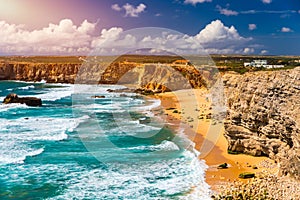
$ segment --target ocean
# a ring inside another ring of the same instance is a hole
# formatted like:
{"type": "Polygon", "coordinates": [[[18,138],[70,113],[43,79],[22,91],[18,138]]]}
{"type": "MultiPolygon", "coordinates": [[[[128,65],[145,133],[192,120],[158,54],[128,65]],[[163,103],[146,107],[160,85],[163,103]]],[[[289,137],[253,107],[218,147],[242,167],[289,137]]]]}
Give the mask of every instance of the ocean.
{"type": "Polygon", "coordinates": [[[27,200],[40,199],[58,200],[69,199],[146,199],[210,199],[210,187],[205,181],[205,171],[207,167],[205,162],[197,159],[198,152],[193,149],[190,141],[181,134],[169,129],[166,122],[152,112],[155,108],[159,113],[160,105],[160,100],[149,99],[133,93],[108,93],[107,89],[119,89],[123,86],[107,85],[83,85],[36,83],[30,82],[0,81],[0,102],[10,93],[15,93],[22,97],[29,96],[42,98],[43,107],[30,107],[20,104],[0,104],[0,200],[13,199],[27,200]],[[102,95],[106,98],[92,98],[93,95],[102,95]]]}

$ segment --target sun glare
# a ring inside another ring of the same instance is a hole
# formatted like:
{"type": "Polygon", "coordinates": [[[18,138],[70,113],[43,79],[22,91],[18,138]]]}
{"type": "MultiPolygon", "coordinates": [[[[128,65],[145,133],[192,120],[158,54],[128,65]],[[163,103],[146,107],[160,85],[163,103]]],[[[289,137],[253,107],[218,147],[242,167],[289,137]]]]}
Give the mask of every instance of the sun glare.
{"type": "Polygon", "coordinates": [[[17,1],[13,0],[0,0],[0,15],[1,19],[3,17],[12,16],[16,14],[16,12],[18,12],[19,5],[17,1]]]}

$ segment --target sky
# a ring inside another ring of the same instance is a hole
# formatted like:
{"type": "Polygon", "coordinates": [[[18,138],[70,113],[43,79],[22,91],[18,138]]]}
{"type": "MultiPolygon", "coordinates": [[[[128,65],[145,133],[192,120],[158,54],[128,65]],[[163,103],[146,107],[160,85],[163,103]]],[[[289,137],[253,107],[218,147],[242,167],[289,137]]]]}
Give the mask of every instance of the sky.
{"type": "Polygon", "coordinates": [[[129,50],[149,47],[150,48],[162,49],[182,54],[186,53],[197,54],[204,51],[210,54],[239,54],[272,55],[300,55],[300,0],[294,0],[154,0],[27,0],[0,0],[0,55],[87,55],[96,50],[99,54],[119,54],[129,50]],[[156,33],[161,30],[161,34],[156,33]]]}

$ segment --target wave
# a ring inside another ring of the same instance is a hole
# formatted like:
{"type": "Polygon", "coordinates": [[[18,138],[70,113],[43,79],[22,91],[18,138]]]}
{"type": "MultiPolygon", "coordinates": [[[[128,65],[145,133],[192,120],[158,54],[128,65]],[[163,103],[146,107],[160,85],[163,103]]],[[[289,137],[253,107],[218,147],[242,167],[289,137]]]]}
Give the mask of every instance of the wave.
{"type": "Polygon", "coordinates": [[[113,90],[121,89],[125,89],[126,87],[119,85],[94,85],[78,84],[74,84],[74,93],[77,94],[85,94],[94,95],[105,94],[120,94],[118,93],[111,93],[107,91],[108,89],[113,90]]]}
{"type": "Polygon", "coordinates": [[[152,100],[148,100],[149,104],[149,105],[137,107],[134,109],[137,111],[150,111],[161,106],[161,101],[158,99],[150,99],[152,100]]]}
{"type": "Polygon", "coordinates": [[[27,86],[16,88],[20,90],[26,90],[33,89],[36,87],[33,85],[28,85],[30,86],[27,86]]]}
{"type": "Polygon", "coordinates": [[[40,98],[44,101],[54,101],[59,100],[63,98],[68,97],[72,95],[74,91],[74,85],[68,84],[53,84],[53,86],[61,86],[61,87],[46,89],[43,94],[34,95],[34,97],[40,98]]]}
{"type": "MultiPolygon", "coordinates": [[[[0,112],[4,112],[9,110],[12,109],[21,109],[28,108],[28,106],[24,104],[18,104],[14,103],[16,104],[0,104],[0,112]]],[[[0,101],[3,101],[2,98],[3,97],[0,97],[0,101]]],[[[4,96],[3,99],[5,98],[4,96]]]]}
{"type": "Polygon", "coordinates": [[[28,83],[37,84],[42,84],[46,83],[46,80],[42,79],[41,81],[28,81],[14,80],[8,80],[7,82],[24,83],[28,83]]]}
{"type": "Polygon", "coordinates": [[[71,132],[77,127],[81,120],[83,120],[88,117],[85,116],[76,120],[72,118],[38,118],[25,118],[14,120],[0,119],[0,164],[18,163],[22,163],[29,156],[35,156],[41,154],[43,151],[43,149],[34,149],[29,145],[37,142],[54,141],[60,141],[68,139],[68,132],[71,132]]]}
{"type": "Polygon", "coordinates": [[[43,84],[47,83],[47,81],[43,79],[39,82],[35,82],[37,83],[41,83],[43,84]]]}
{"type": "Polygon", "coordinates": [[[27,157],[33,157],[42,154],[44,152],[44,148],[42,148],[38,149],[29,151],[21,150],[18,152],[19,151],[9,152],[11,151],[4,153],[6,154],[0,154],[0,165],[3,164],[23,164],[27,157]],[[22,155],[19,155],[20,154],[22,155]]]}
{"type": "Polygon", "coordinates": [[[210,192],[209,185],[205,183],[205,172],[206,166],[204,162],[197,159],[194,155],[187,151],[186,150],[175,159],[163,159],[156,161],[139,162],[127,164],[121,163],[113,163],[109,164],[107,169],[99,169],[82,170],[79,172],[73,172],[73,170],[69,170],[68,176],[69,178],[65,184],[66,188],[59,196],[48,198],[53,200],[60,199],[72,199],[76,198],[81,199],[118,199],[121,197],[125,199],[183,199],[197,200],[201,199],[205,200],[210,199],[210,192]]]}
{"type": "Polygon", "coordinates": [[[143,150],[150,151],[179,151],[180,149],[174,142],[165,140],[160,144],[156,145],[143,146],[131,147],[125,149],[130,150],[140,150],[145,151],[143,150]]]}
{"type": "Polygon", "coordinates": [[[32,141],[49,140],[58,141],[62,140],[67,139],[66,131],[75,129],[74,127],[78,126],[75,119],[69,118],[70,119],[58,118],[45,118],[42,117],[38,118],[25,118],[14,120],[6,120],[4,123],[0,124],[0,140],[4,140],[4,137],[14,140],[14,139],[22,141],[32,141]],[[3,132],[2,130],[8,130],[3,132]]]}

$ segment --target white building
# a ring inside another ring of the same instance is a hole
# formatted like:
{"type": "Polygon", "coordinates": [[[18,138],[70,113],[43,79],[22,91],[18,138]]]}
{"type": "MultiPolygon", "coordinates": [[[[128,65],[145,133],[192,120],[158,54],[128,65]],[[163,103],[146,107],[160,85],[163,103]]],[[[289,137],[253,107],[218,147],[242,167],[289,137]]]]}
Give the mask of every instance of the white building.
{"type": "Polygon", "coordinates": [[[257,67],[264,67],[262,66],[267,65],[267,60],[254,60],[253,63],[254,61],[254,66],[257,67]]]}
{"type": "Polygon", "coordinates": [[[250,67],[263,68],[272,69],[279,68],[283,68],[286,66],[282,65],[268,65],[267,60],[253,60],[253,61],[249,63],[250,62],[245,62],[244,65],[244,67],[250,67]]]}

